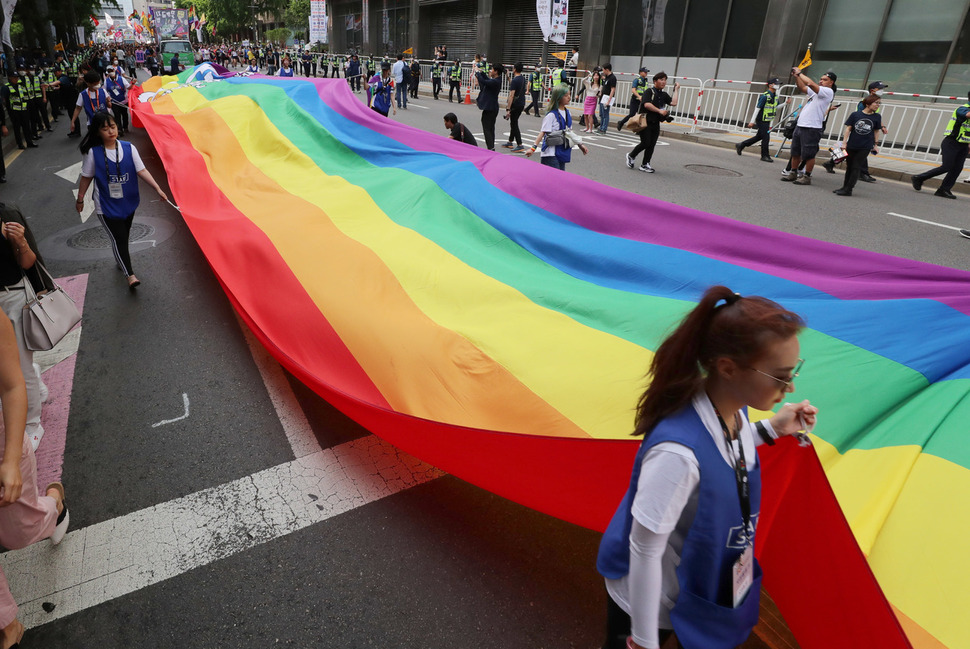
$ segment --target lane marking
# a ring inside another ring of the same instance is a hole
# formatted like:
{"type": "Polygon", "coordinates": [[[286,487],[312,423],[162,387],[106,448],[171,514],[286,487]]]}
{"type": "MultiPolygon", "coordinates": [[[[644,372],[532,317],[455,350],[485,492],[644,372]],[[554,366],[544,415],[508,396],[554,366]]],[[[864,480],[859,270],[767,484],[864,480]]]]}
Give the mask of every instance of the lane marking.
{"type": "Polygon", "coordinates": [[[958,231],[962,229],[959,227],[947,225],[902,214],[892,212],[888,212],[887,214],[901,218],[910,220],[926,224],[958,231]]]}
{"type": "Polygon", "coordinates": [[[82,162],[78,162],[54,173],[58,176],[71,183],[77,185],[82,169],[82,162]]]}
{"type": "Polygon", "coordinates": [[[439,477],[443,473],[403,453],[372,435],[287,462],[239,479],[69,533],[58,547],[44,541],[1,555],[0,560],[20,607],[20,619],[29,628],[59,619],[271,541],[439,477]],[[56,606],[49,614],[42,608],[46,601],[56,606]]]}
{"type": "Polygon", "coordinates": [[[187,393],[182,393],[184,408],[184,414],[181,416],[176,418],[165,420],[152,424],[152,428],[155,428],[187,419],[189,416],[189,399],[187,393]]]}

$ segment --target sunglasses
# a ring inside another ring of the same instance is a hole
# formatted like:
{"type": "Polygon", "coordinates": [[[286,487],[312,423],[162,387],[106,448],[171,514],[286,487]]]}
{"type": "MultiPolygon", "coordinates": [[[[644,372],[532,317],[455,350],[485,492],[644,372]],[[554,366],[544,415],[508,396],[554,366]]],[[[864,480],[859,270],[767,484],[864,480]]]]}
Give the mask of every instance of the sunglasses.
{"type": "Polygon", "coordinates": [[[788,388],[799,375],[801,369],[804,363],[804,359],[798,359],[798,360],[787,380],[779,378],[775,376],[752,367],[750,369],[776,381],[788,388]]]}

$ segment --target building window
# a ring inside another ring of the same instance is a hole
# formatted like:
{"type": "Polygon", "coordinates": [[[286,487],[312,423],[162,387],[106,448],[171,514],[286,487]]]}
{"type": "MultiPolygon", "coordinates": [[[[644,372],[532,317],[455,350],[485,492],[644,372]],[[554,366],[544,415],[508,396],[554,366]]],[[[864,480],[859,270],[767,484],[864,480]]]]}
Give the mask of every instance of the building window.
{"type": "Polygon", "coordinates": [[[723,50],[722,58],[734,58],[753,59],[757,57],[769,4],[769,0],[735,0],[732,6],[723,50]]]}
{"type": "Polygon", "coordinates": [[[878,41],[880,28],[888,0],[842,0],[828,3],[820,29],[816,49],[818,57],[834,61],[857,60],[868,61],[878,41]]]}
{"type": "Polygon", "coordinates": [[[954,96],[965,98],[970,87],[970,18],[965,17],[962,30],[957,40],[955,48],[940,89],[939,94],[949,96],[954,96]]]}
{"type": "Polygon", "coordinates": [[[683,46],[680,53],[680,57],[717,58],[720,53],[725,21],[727,17],[727,3],[723,0],[691,0],[689,5],[687,21],[684,33],[683,46]]]}
{"type": "Polygon", "coordinates": [[[687,0],[618,0],[616,12],[613,54],[622,56],[669,57],[676,57],[679,51],[680,37],[687,0]]]}

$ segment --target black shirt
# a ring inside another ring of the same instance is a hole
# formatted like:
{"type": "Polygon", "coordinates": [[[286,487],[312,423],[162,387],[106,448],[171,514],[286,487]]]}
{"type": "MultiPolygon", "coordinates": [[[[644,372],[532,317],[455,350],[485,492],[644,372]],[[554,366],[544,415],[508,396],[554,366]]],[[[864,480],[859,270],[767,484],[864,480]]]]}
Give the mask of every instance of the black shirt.
{"type": "Polygon", "coordinates": [[[491,78],[487,76],[483,72],[479,71],[476,75],[481,90],[476,102],[480,110],[487,111],[499,111],[499,106],[498,97],[502,83],[501,77],[491,78]]]}
{"type": "Polygon", "coordinates": [[[661,110],[667,109],[672,100],[671,96],[663,90],[659,90],[655,86],[651,86],[643,91],[640,112],[647,113],[649,120],[660,120],[660,115],[654,112],[647,110],[645,106],[649,103],[661,110]]]}
{"type": "Polygon", "coordinates": [[[602,86],[601,90],[602,92],[602,96],[609,96],[615,88],[617,84],[617,80],[614,74],[610,73],[609,75],[603,75],[602,86]]]}
{"type": "Polygon", "coordinates": [[[845,125],[851,127],[848,140],[845,144],[847,149],[858,150],[871,150],[875,145],[875,133],[882,127],[880,114],[874,113],[870,115],[866,115],[863,111],[856,111],[847,118],[845,125]]]}
{"type": "MultiPolygon", "coordinates": [[[[19,283],[23,277],[19,263],[12,244],[0,234],[0,286],[8,286],[19,283]]],[[[35,254],[38,260],[43,263],[31,230],[25,221],[19,209],[14,206],[0,203],[0,222],[17,222],[25,227],[25,239],[29,247],[35,254]]],[[[42,277],[37,270],[36,263],[34,268],[25,272],[36,290],[52,289],[54,286],[45,286],[42,277]]]]}
{"type": "Polygon", "coordinates": [[[510,83],[509,90],[510,93],[514,93],[514,97],[511,106],[514,109],[519,109],[524,108],[525,104],[526,78],[521,74],[520,75],[513,77],[510,83]]]}
{"type": "Polygon", "coordinates": [[[456,123],[451,130],[451,135],[453,139],[478,147],[477,142],[470,130],[461,123],[456,123]]]}

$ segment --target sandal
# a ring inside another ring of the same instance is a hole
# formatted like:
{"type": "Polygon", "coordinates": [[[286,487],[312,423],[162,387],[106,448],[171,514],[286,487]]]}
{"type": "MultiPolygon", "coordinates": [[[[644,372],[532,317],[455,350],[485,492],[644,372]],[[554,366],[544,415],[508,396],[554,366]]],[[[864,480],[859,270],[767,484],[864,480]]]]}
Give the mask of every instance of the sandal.
{"type": "Polygon", "coordinates": [[[64,487],[60,482],[55,482],[49,484],[45,490],[45,493],[51,489],[58,491],[61,497],[62,510],[57,518],[55,528],[50,538],[52,544],[56,545],[60,543],[66,534],[69,524],[69,515],[68,508],[66,503],[64,487]]]}
{"type": "Polygon", "coordinates": [[[26,631],[26,627],[22,624],[20,626],[20,632],[18,637],[16,640],[8,649],[19,649],[20,643],[23,639],[24,635],[26,631]]]}
{"type": "Polygon", "coordinates": [[[128,277],[128,283],[129,289],[133,290],[141,284],[140,280],[138,280],[136,276],[132,275],[128,277]]]}

